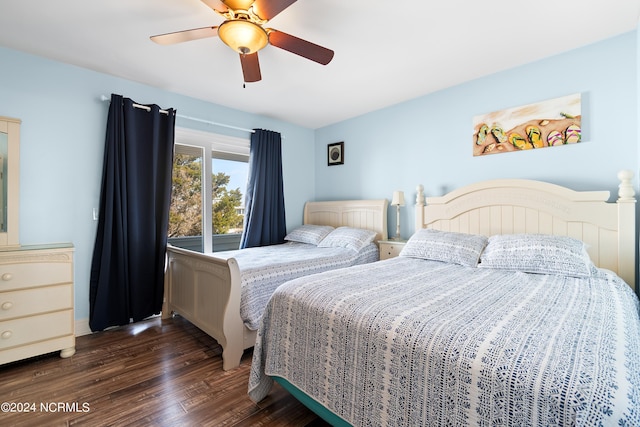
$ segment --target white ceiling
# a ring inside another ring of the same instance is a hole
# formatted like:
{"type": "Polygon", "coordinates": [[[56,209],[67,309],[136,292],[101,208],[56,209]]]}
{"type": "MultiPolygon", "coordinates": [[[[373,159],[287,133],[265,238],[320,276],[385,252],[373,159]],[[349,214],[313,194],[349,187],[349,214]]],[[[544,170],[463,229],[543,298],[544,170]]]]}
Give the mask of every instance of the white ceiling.
{"type": "Polygon", "coordinates": [[[298,0],[266,25],[334,50],[336,55],[330,64],[323,66],[272,46],[259,52],[262,81],[243,86],[239,57],[216,37],[168,46],[157,45],[149,40],[150,35],[220,24],[224,19],[199,0],[0,0],[0,46],[28,52],[237,109],[279,119],[314,129],[480,77],[636,29],[640,12],[640,1],[636,0],[408,0],[399,2],[368,0],[298,0]]]}

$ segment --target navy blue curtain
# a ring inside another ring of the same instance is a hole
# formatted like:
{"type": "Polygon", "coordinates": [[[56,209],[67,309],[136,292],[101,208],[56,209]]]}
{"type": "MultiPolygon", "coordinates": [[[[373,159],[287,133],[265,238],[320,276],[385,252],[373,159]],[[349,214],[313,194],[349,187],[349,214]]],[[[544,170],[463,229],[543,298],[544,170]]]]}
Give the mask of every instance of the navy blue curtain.
{"type": "Polygon", "coordinates": [[[240,248],[245,248],[283,243],[286,232],[286,227],[282,170],[282,158],[281,135],[276,132],[259,129],[255,129],[250,141],[249,175],[247,188],[245,196],[245,212],[244,229],[241,239],[240,248]]]}
{"type": "Polygon", "coordinates": [[[130,99],[114,94],[111,98],[108,116],[98,226],[90,275],[90,326],[93,332],[143,319],[161,311],[163,298],[163,282],[170,202],[175,124],[175,111],[171,109],[162,113],[157,105],[147,105],[148,109],[141,108],[130,99]]]}

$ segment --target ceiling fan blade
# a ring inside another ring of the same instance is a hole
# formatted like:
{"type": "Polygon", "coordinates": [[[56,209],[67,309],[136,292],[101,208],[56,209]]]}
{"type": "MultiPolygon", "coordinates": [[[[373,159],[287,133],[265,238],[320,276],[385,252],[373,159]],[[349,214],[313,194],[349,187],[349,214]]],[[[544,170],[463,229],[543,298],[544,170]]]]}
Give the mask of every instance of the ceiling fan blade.
{"type": "Polygon", "coordinates": [[[218,26],[213,26],[175,32],[152,36],[149,38],[153,41],[162,45],[167,45],[205,38],[218,36],[218,26]]]}
{"type": "Polygon", "coordinates": [[[332,59],[334,55],[333,51],[318,45],[280,31],[269,29],[269,43],[275,46],[311,60],[326,66],[332,59]]]}
{"type": "Polygon", "coordinates": [[[271,20],[277,15],[288,7],[292,4],[298,0],[255,0],[254,5],[254,10],[259,17],[266,20],[271,20]]]}
{"type": "Polygon", "coordinates": [[[256,52],[250,54],[240,54],[241,65],[245,82],[256,82],[261,80],[261,75],[258,57],[258,53],[256,52]]]}
{"type": "Polygon", "coordinates": [[[219,13],[223,13],[227,11],[228,9],[227,5],[222,1],[220,0],[201,0],[202,2],[215,11],[219,13]]]}

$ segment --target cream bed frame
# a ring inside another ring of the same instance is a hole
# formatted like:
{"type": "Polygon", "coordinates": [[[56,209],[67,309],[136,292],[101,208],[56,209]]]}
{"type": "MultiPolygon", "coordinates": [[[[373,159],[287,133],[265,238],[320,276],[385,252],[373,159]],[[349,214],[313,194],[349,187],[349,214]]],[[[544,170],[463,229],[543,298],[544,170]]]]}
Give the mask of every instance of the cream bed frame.
{"type": "MultiPolygon", "coordinates": [[[[254,346],[256,331],[246,328],[240,315],[241,276],[235,258],[221,259],[212,254],[205,254],[171,246],[167,247],[168,262],[165,277],[164,301],[162,315],[166,319],[176,312],[214,338],[223,347],[223,370],[229,370],[238,366],[244,350],[254,346]]],[[[378,240],[387,238],[387,216],[388,200],[363,200],[312,202],[306,202],[303,220],[305,224],[358,227],[376,231],[378,240]]]]}
{"type": "Polygon", "coordinates": [[[620,181],[618,197],[616,203],[608,203],[610,191],[577,191],[545,182],[517,179],[493,180],[474,184],[455,190],[444,196],[426,198],[426,207],[422,186],[418,186],[416,201],[416,229],[425,228],[487,235],[523,233],[538,233],[569,236],[585,241],[590,256],[596,266],[614,271],[635,290],[636,286],[636,271],[635,192],[631,183],[633,171],[622,171],[617,174],[620,181]]]}

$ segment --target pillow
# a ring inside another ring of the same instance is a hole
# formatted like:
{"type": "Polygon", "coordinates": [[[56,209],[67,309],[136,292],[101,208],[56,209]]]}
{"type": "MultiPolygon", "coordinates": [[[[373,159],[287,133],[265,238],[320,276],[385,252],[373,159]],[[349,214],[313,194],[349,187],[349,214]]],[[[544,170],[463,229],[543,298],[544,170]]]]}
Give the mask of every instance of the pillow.
{"type": "Polygon", "coordinates": [[[327,235],[318,245],[318,247],[343,247],[359,251],[372,242],[375,238],[377,233],[375,231],[343,226],[337,228],[327,235]]]}
{"type": "Polygon", "coordinates": [[[487,243],[488,237],[481,235],[443,231],[431,229],[420,229],[410,238],[398,256],[419,258],[469,266],[476,267],[480,258],[480,255],[487,243]]]}
{"type": "Polygon", "coordinates": [[[479,267],[522,271],[530,273],[551,274],[579,277],[587,277],[591,276],[593,265],[586,250],[585,244],[581,241],[570,237],[539,234],[516,234],[512,235],[495,235],[489,238],[489,242],[482,255],[479,267]]]}
{"type": "Polygon", "coordinates": [[[289,241],[312,244],[313,245],[318,245],[330,232],[334,230],[334,227],[317,225],[305,224],[295,229],[285,236],[285,240],[289,241]]]}

